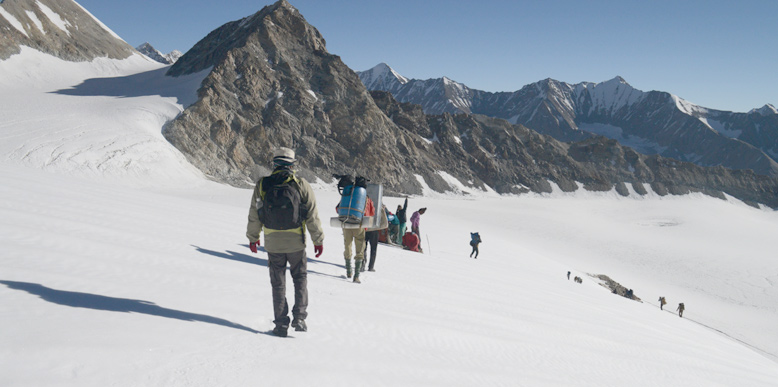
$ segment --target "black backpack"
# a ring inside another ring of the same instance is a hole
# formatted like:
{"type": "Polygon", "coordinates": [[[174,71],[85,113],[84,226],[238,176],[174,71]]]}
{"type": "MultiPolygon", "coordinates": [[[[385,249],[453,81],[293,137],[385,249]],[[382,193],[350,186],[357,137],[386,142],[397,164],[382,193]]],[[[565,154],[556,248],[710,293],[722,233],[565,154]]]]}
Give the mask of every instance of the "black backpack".
{"type": "Polygon", "coordinates": [[[307,217],[307,210],[302,202],[299,190],[299,182],[292,172],[281,171],[264,178],[260,184],[260,194],[262,201],[262,205],[257,210],[259,219],[266,228],[273,230],[289,230],[302,227],[304,222],[307,217]]]}

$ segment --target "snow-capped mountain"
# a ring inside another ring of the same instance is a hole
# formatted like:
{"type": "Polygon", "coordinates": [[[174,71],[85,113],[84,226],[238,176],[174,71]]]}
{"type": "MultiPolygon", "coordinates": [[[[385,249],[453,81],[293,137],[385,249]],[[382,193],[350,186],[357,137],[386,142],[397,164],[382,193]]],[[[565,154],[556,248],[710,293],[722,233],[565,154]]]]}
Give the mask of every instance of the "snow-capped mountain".
{"type": "Polygon", "coordinates": [[[172,64],[176,62],[184,54],[177,50],[174,50],[167,54],[164,54],[156,49],[150,44],[150,43],[146,42],[135,48],[139,51],[139,52],[156,61],[160,63],[167,64],[172,64]]]}
{"type": "Polygon", "coordinates": [[[115,59],[123,59],[135,54],[134,49],[106,26],[73,0],[16,0],[0,2],[0,61],[20,52],[22,46],[30,47],[36,50],[70,61],[89,61],[95,58],[104,57],[115,59]]]}
{"type": "Polygon", "coordinates": [[[425,80],[407,79],[383,63],[372,69],[360,73],[360,78],[369,90],[390,91],[399,101],[420,104],[427,114],[457,113],[482,114],[505,119],[512,123],[524,125],[543,134],[548,134],[562,141],[576,141],[598,134],[612,138],[645,154],[656,154],[705,166],[723,166],[736,169],[751,169],[760,174],[776,176],[778,171],[778,114],[772,104],[746,113],[735,113],[704,108],[669,93],[657,91],[644,92],[634,88],[619,76],[606,82],[569,84],[551,79],[546,79],[526,86],[519,91],[493,93],[473,89],[444,77],[425,80]]]}

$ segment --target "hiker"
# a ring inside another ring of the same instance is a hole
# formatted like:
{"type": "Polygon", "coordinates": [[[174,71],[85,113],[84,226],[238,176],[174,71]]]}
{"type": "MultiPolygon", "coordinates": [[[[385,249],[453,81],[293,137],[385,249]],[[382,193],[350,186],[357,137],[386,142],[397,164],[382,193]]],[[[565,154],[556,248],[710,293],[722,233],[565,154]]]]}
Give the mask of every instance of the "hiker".
{"type": "MultiPolygon", "coordinates": [[[[368,246],[370,247],[370,260],[366,262],[367,270],[371,272],[375,271],[374,265],[375,266],[378,244],[381,234],[382,233],[386,233],[389,225],[388,219],[386,215],[388,212],[385,206],[381,203],[381,209],[376,212],[376,216],[379,217],[378,226],[366,231],[365,255],[366,255],[368,246]]],[[[362,265],[362,271],[365,271],[365,265],[362,265]]]]}
{"type": "Polygon", "coordinates": [[[663,306],[667,303],[664,296],[660,296],[658,300],[660,304],[660,310],[663,310],[663,306]]]}
{"type": "Polygon", "coordinates": [[[401,244],[398,242],[400,239],[398,235],[400,231],[399,230],[399,225],[400,225],[398,216],[393,214],[384,207],[386,211],[387,219],[389,223],[388,234],[386,239],[386,243],[391,244],[401,244]]]}
{"type": "MultiPolygon", "coordinates": [[[[478,232],[474,232],[476,233],[471,233],[471,238],[470,245],[472,246],[472,250],[469,257],[473,257],[474,252],[475,254],[475,258],[476,260],[479,253],[478,245],[482,242],[480,236],[478,232]]],[[[569,273],[568,276],[569,278],[569,273]]]]}
{"type": "Polygon", "coordinates": [[[410,219],[411,221],[412,228],[412,232],[416,234],[421,238],[420,229],[419,227],[420,223],[420,216],[424,214],[426,212],[426,208],[422,208],[417,211],[413,213],[410,219]]]}
{"type": "Polygon", "coordinates": [[[684,303],[679,303],[677,310],[679,313],[679,317],[682,317],[682,315],[685,309],[684,303]]]}
{"type": "MultiPolygon", "coordinates": [[[[347,278],[352,278],[352,268],[351,264],[352,250],[352,242],[354,246],[355,264],[353,274],[353,282],[360,283],[359,274],[363,266],[364,261],[365,243],[366,229],[362,227],[357,228],[343,228],[344,246],[344,256],[347,273],[347,278]]],[[[366,197],[363,216],[375,216],[375,211],[373,201],[368,197],[366,197]]],[[[340,204],[336,205],[336,211],[338,211],[340,204]]]]}
{"type": "Polygon", "coordinates": [[[365,259],[368,263],[368,265],[362,265],[361,270],[363,273],[365,270],[365,266],[369,266],[370,270],[368,271],[373,271],[372,266],[375,262],[375,258],[377,253],[376,249],[377,249],[379,234],[379,230],[375,230],[371,231],[365,231],[364,256],[367,257],[367,251],[369,246],[371,251],[370,260],[365,259]]]}
{"type": "Polygon", "coordinates": [[[419,246],[420,242],[418,235],[411,232],[406,232],[402,239],[402,244],[404,249],[410,250],[416,252],[420,252],[419,246]]]}
{"type": "Polygon", "coordinates": [[[571,273],[569,270],[567,273],[567,278],[569,281],[571,273]]]}
{"type": "Polygon", "coordinates": [[[398,221],[398,232],[395,240],[397,244],[402,245],[402,239],[406,232],[407,212],[408,199],[406,196],[403,206],[398,205],[396,212],[396,216],[398,221]]]}
{"type": "Polygon", "coordinates": [[[297,331],[307,332],[306,318],[308,301],[306,241],[305,230],[307,229],[313,243],[317,258],[322,254],[324,235],[318,214],[314,191],[304,178],[296,176],[293,168],[296,161],[294,151],[288,148],[280,147],[273,151],[273,172],[256,183],[251,202],[246,235],[250,242],[249,246],[252,253],[256,253],[260,243],[260,232],[264,231],[273,302],[275,328],[273,332],[276,336],[285,337],[289,326],[288,305],[286,298],[286,268],[288,262],[294,286],[294,304],[292,310],[293,319],[290,325],[297,331]]]}

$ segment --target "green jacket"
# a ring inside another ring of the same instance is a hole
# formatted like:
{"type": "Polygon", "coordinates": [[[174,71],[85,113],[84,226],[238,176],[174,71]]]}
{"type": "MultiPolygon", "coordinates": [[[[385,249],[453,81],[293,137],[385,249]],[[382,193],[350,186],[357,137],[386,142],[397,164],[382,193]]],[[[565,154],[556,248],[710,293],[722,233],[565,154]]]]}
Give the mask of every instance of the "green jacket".
{"type": "MultiPolygon", "coordinates": [[[[323,245],[324,235],[318,213],[315,195],[313,189],[307,181],[300,177],[296,177],[300,191],[301,202],[308,210],[308,215],[303,224],[302,229],[288,230],[276,230],[264,229],[265,237],[263,243],[267,252],[276,253],[291,253],[304,250],[306,246],[304,234],[307,228],[314,245],[323,245]]],[[[262,180],[261,178],[255,186],[251,201],[246,235],[250,242],[255,242],[260,239],[260,234],[263,230],[263,225],[257,215],[257,205],[260,198],[260,184],[262,180]]]]}

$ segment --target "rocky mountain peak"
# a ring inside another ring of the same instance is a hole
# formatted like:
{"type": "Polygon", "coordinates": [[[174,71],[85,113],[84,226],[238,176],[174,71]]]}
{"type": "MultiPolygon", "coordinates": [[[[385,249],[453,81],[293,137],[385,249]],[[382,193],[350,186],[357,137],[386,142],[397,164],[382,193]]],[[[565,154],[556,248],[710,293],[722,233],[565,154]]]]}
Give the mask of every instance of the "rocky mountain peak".
{"type": "MultiPolygon", "coordinates": [[[[225,60],[232,50],[245,48],[246,46],[258,41],[275,42],[269,45],[288,46],[287,42],[292,39],[297,40],[307,49],[317,52],[326,52],[326,42],[319,32],[307,22],[297,9],[285,0],[280,0],[275,3],[265,7],[258,12],[243,19],[227,23],[210,33],[180,58],[167,74],[172,76],[176,76],[198,72],[212,67],[225,60]]],[[[271,48],[269,60],[274,62],[276,53],[271,48]]]]}
{"type": "Polygon", "coordinates": [[[308,178],[329,181],[334,173],[360,174],[372,178],[380,177],[387,188],[409,187],[409,192],[419,192],[420,186],[413,174],[430,175],[435,163],[423,162],[416,147],[427,145],[416,134],[402,133],[377,106],[356,74],[337,57],[326,52],[324,38],[287,1],[280,1],[246,18],[225,24],[206,36],[171,67],[167,74],[173,76],[209,70],[198,93],[199,99],[163,129],[164,136],[185,154],[190,161],[214,179],[241,186],[253,184],[260,175],[267,174],[273,147],[283,146],[295,149],[301,174],[308,178]],[[411,160],[424,167],[408,169],[403,164],[411,160]]]}
{"type": "Polygon", "coordinates": [[[778,109],[777,109],[771,104],[767,104],[762,107],[763,108],[755,109],[754,109],[748,113],[757,113],[763,116],[778,115],[778,109]]]}
{"type": "Polygon", "coordinates": [[[173,64],[183,55],[180,51],[176,50],[171,51],[169,54],[164,54],[154,48],[150,43],[146,42],[135,48],[137,51],[145,55],[155,61],[165,64],[173,64]]]}
{"type": "Polygon", "coordinates": [[[381,90],[394,84],[398,83],[402,85],[408,82],[408,79],[398,73],[385,63],[382,62],[370,69],[359,73],[360,78],[367,88],[371,89],[377,89],[381,90]]]}

